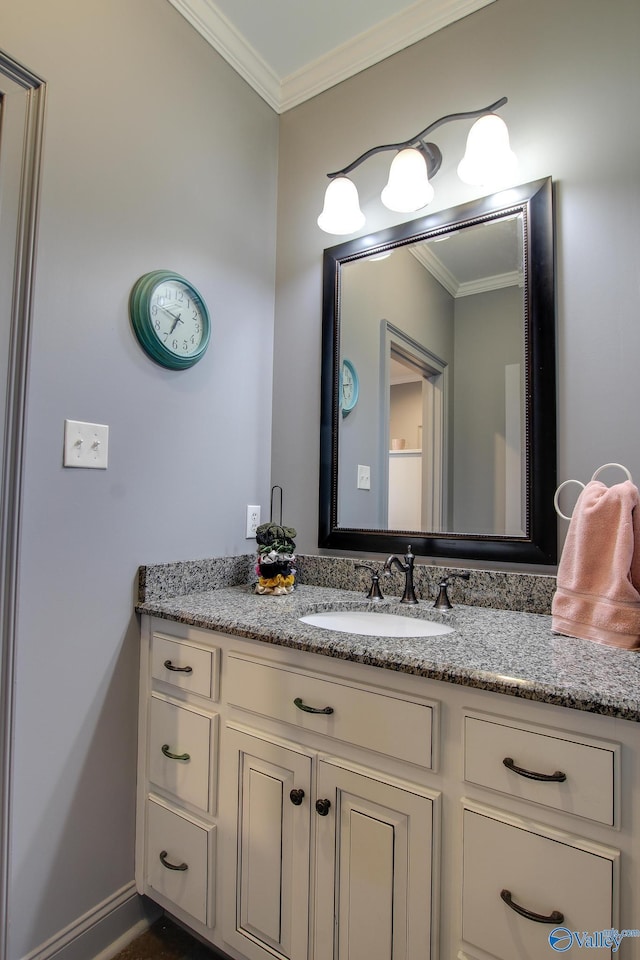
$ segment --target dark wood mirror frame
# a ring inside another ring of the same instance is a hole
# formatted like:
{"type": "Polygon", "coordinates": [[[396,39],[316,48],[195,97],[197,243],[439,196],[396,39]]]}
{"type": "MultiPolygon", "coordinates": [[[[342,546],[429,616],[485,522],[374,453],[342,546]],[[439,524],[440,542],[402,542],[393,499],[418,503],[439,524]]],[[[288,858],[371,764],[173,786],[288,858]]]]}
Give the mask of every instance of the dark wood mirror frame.
{"type": "Polygon", "coordinates": [[[551,178],[546,178],[340,244],[324,250],[320,454],[319,547],[356,552],[404,553],[409,542],[416,556],[553,565],[557,560],[557,524],[553,501],[556,485],[556,379],[555,356],[555,295],[553,195],[551,178]],[[348,528],[338,525],[338,456],[341,277],[341,266],[350,261],[495,218],[496,214],[507,215],[519,213],[523,215],[525,276],[524,305],[525,346],[526,472],[526,531],[523,537],[348,528]]]}

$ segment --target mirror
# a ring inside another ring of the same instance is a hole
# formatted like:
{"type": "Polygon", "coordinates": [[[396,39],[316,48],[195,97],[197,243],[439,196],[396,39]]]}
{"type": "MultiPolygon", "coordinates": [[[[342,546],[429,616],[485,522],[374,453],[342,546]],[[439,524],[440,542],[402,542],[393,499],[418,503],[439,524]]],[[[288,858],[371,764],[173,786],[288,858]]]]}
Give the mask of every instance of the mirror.
{"type": "Polygon", "coordinates": [[[555,343],[552,184],[548,178],[326,249],[324,259],[319,546],[355,551],[404,553],[409,542],[417,555],[549,564],[557,562],[556,519],[553,503],[556,480],[555,343]]]}

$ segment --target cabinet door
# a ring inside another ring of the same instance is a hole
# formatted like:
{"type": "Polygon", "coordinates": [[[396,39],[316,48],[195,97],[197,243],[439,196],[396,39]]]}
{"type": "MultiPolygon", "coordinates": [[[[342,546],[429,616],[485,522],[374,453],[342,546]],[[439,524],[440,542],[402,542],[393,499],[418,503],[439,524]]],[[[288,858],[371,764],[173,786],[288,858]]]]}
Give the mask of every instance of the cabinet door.
{"type": "Polygon", "coordinates": [[[237,817],[237,870],[234,904],[226,910],[225,939],[245,956],[255,960],[274,955],[292,960],[306,960],[308,944],[309,856],[311,757],[307,754],[231,728],[228,732],[228,745],[237,761],[238,812],[237,817]]]}
{"type": "Polygon", "coordinates": [[[336,763],[322,760],[318,768],[318,800],[330,801],[321,808],[324,815],[317,813],[315,953],[316,960],[426,960],[431,956],[432,930],[433,798],[346,768],[336,763]]]}

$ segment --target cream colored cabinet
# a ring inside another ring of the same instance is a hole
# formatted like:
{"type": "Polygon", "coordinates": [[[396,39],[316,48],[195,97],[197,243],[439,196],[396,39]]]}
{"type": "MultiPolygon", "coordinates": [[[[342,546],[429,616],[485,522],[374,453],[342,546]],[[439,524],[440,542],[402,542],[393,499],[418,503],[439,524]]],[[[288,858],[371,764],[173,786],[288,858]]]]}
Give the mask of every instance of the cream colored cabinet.
{"type": "Polygon", "coordinates": [[[225,910],[225,939],[245,956],[258,960],[275,955],[292,960],[304,960],[311,954],[318,960],[429,960],[435,922],[432,900],[434,849],[433,835],[438,795],[406,780],[385,776],[380,759],[371,754],[369,767],[355,761],[354,747],[410,758],[417,767],[431,768],[434,704],[316,674],[233,651],[226,659],[224,694],[244,726],[228,723],[225,743],[237,781],[231,795],[238,797],[237,832],[231,843],[237,851],[236,881],[228,886],[225,910]],[[332,746],[338,756],[325,752],[332,746]]]}
{"type": "MultiPolygon", "coordinates": [[[[502,811],[467,804],[464,809],[463,826],[463,914],[462,937],[470,944],[502,960],[548,960],[553,953],[548,934],[553,933],[565,945],[565,931],[605,931],[613,928],[614,892],[617,882],[619,852],[569,834],[551,830],[542,824],[519,820],[502,811]]],[[[600,949],[598,956],[611,956],[611,951],[600,949]]]]}
{"type": "Polygon", "coordinates": [[[465,750],[464,757],[464,772],[465,780],[509,795],[612,826],[615,820],[616,770],[619,763],[619,746],[608,742],[586,740],[575,735],[533,728],[502,718],[466,715],[464,719],[465,750]]]}
{"type": "Polygon", "coordinates": [[[569,942],[548,937],[593,937],[606,930],[627,931],[617,951],[599,943],[597,956],[640,960],[640,839],[640,769],[636,723],[420,677],[143,617],[141,659],[136,877],[138,889],[233,960],[547,960],[569,942]]]}
{"type": "Polygon", "coordinates": [[[302,750],[297,750],[255,735],[230,729],[226,738],[230,761],[237,778],[233,786],[237,804],[236,829],[231,832],[230,849],[235,852],[226,891],[225,940],[248,958],[261,958],[275,954],[293,960],[305,960],[308,949],[311,817],[310,812],[312,755],[302,750]]]}
{"type": "Polygon", "coordinates": [[[156,799],[148,798],[147,803],[144,874],[146,892],[168,904],[174,904],[189,915],[204,924],[213,925],[212,899],[213,873],[212,868],[215,851],[215,827],[193,818],[184,811],[180,812],[156,799]]]}
{"type": "Polygon", "coordinates": [[[276,954],[289,960],[303,960],[308,956],[310,919],[314,918],[312,940],[316,960],[404,960],[430,956],[432,925],[432,885],[434,797],[414,787],[388,782],[377,772],[351,768],[344,759],[331,759],[232,728],[227,739],[237,774],[237,834],[232,839],[237,852],[235,882],[228,884],[225,939],[243,954],[257,960],[276,954]],[[310,876],[316,901],[310,899],[310,876]]]}
{"type": "MultiPolygon", "coordinates": [[[[620,753],[618,744],[526,724],[511,719],[467,712],[464,717],[464,773],[466,781],[486,788],[486,797],[494,806],[463,799],[462,938],[469,948],[468,956],[489,956],[503,960],[548,960],[550,954],[572,948],[574,932],[580,937],[618,928],[620,849],[583,835],[589,820],[610,827],[620,819],[616,807],[620,753]],[[521,816],[501,807],[498,793],[517,801],[526,800],[521,816]],[[537,820],[551,811],[564,814],[555,825],[537,820]],[[535,804],[535,820],[527,814],[535,804]]],[[[611,948],[598,946],[598,956],[611,957],[611,948]]],[[[607,839],[613,844],[618,834],[609,830],[607,839]]]]}
{"type": "Polygon", "coordinates": [[[151,633],[142,647],[142,664],[140,684],[138,805],[136,851],[136,875],[138,889],[182,916],[207,928],[215,926],[217,835],[216,811],[219,758],[219,705],[211,698],[217,696],[220,649],[177,639],[158,632],[151,633]]]}
{"type": "Polygon", "coordinates": [[[436,956],[432,949],[436,920],[432,895],[434,882],[434,805],[438,798],[418,790],[414,785],[392,783],[376,774],[353,770],[339,760],[322,759],[318,764],[316,814],[316,894],[314,955],[317,960],[415,960],[436,956]]]}

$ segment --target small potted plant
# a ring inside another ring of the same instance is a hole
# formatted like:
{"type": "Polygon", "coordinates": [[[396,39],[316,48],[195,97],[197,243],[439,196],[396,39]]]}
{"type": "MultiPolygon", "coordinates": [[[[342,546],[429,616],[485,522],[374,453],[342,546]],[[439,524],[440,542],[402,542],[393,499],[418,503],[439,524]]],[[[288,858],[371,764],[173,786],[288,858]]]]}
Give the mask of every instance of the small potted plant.
{"type": "Polygon", "coordinates": [[[256,570],[259,579],[256,585],[256,593],[266,595],[284,595],[293,591],[295,582],[295,545],[296,529],[270,522],[258,526],[256,533],[256,539],[258,546],[258,559],[256,570]]]}

